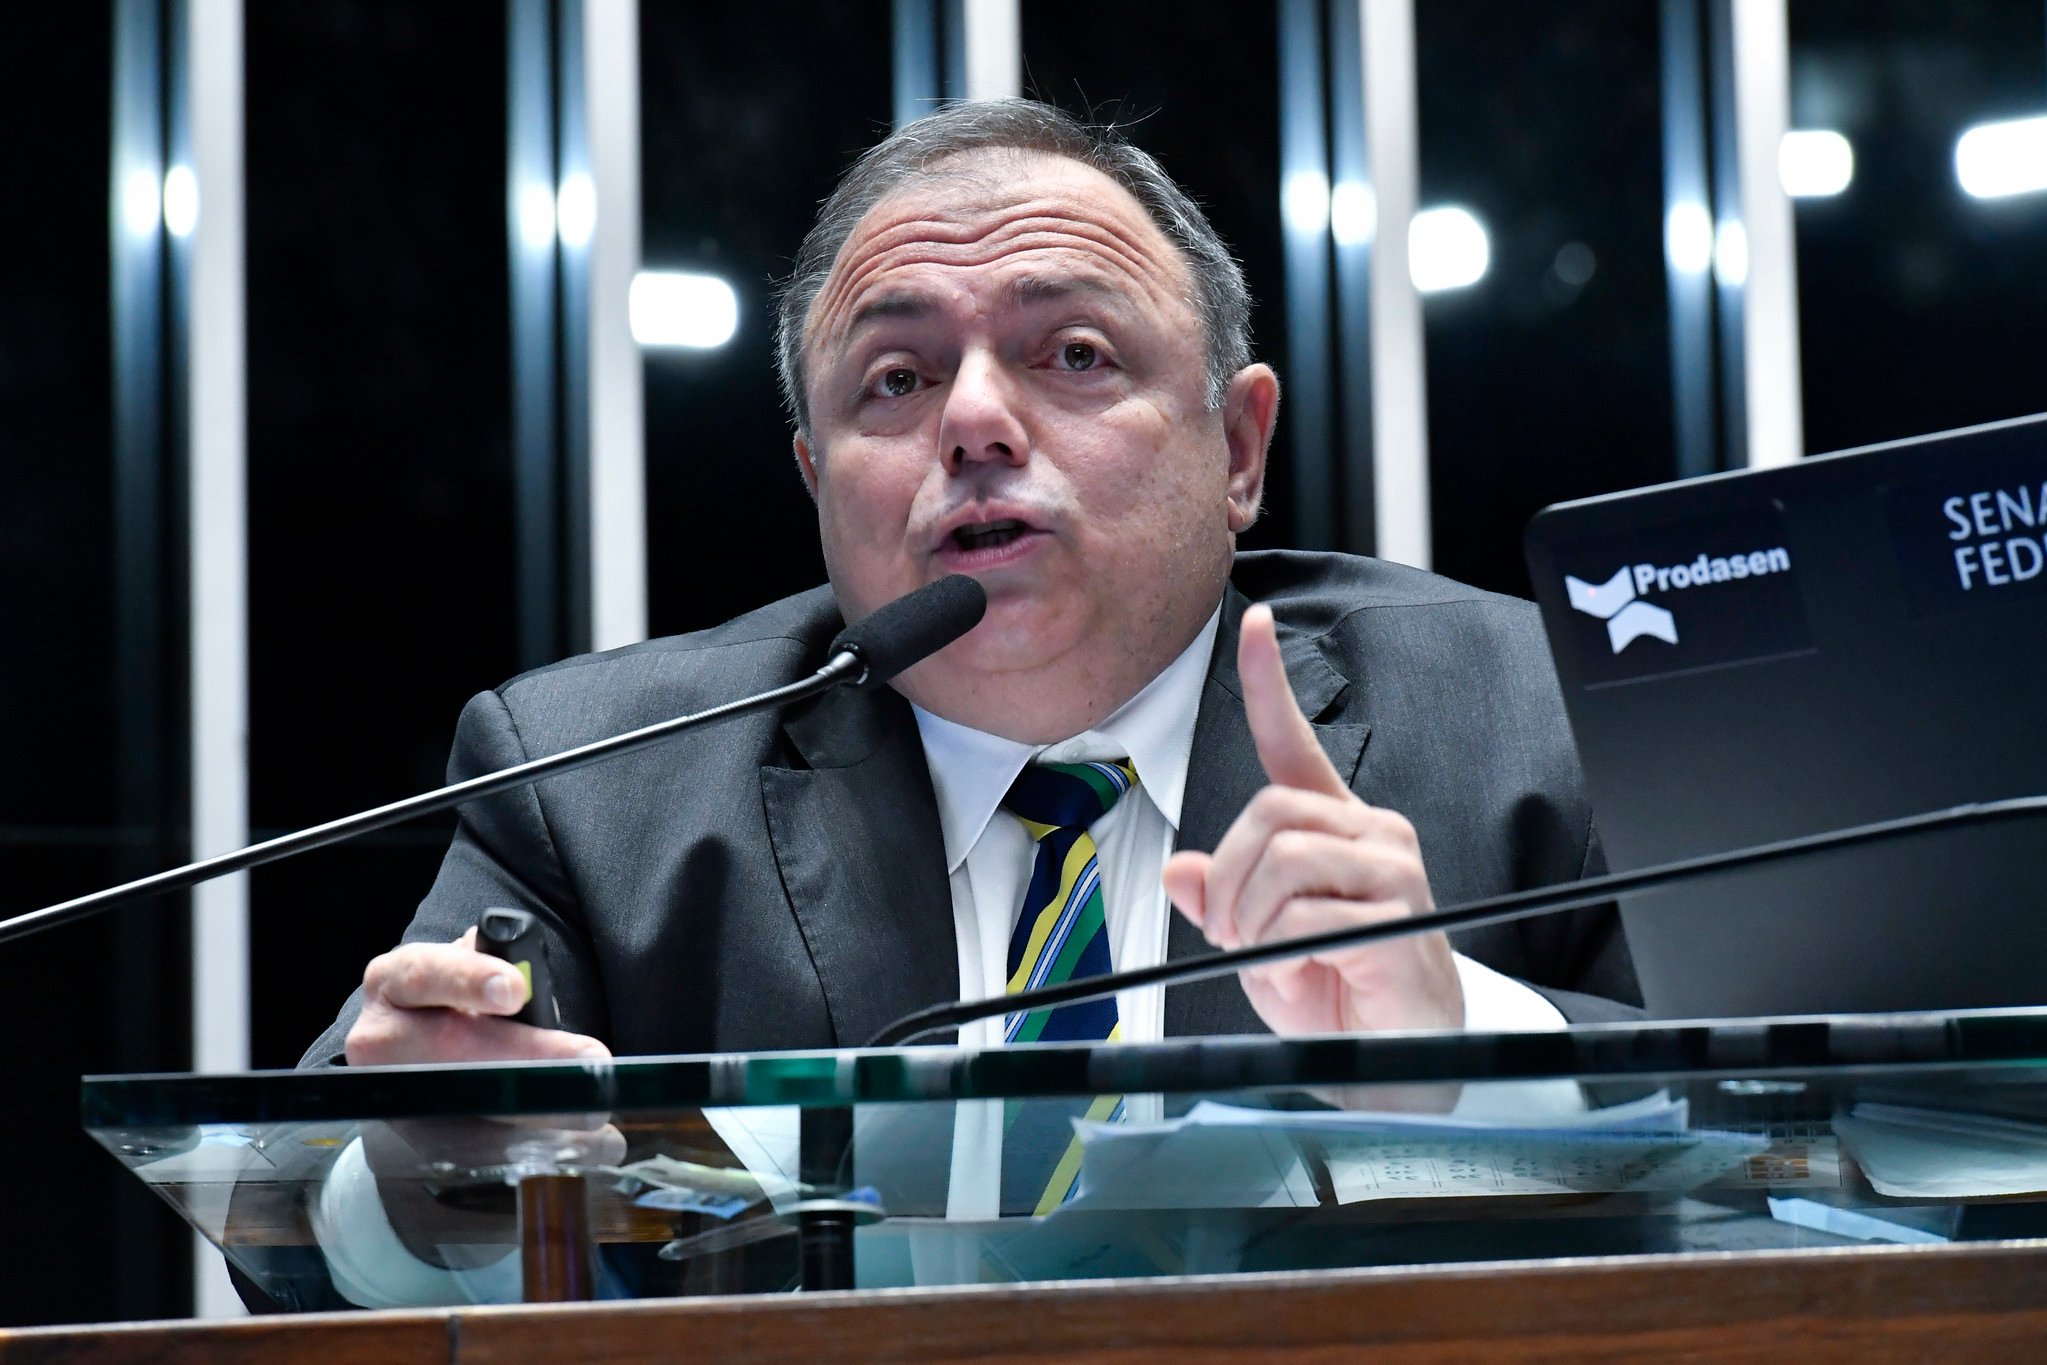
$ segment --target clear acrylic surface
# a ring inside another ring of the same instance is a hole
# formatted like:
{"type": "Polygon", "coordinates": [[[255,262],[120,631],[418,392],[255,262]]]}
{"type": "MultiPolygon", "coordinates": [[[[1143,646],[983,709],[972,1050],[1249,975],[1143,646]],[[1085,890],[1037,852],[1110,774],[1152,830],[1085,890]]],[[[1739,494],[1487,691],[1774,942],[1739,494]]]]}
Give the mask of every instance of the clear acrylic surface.
{"type": "Polygon", "coordinates": [[[595,1066],[534,1064],[88,1079],[83,1098],[88,1129],[276,1300],[301,1308],[516,1301],[522,1296],[516,1185],[533,1174],[583,1175],[602,1296],[786,1291],[799,1273],[793,1207],[808,1199],[850,1199],[865,1210],[855,1240],[858,1285],[923,1285],[2011,1238],[2047,1232],[2047,1010],[1592,1026],[1541,1034],[1212,1039],[1093,1049],[1058,1046],[636,1059],[595,1066]]]}

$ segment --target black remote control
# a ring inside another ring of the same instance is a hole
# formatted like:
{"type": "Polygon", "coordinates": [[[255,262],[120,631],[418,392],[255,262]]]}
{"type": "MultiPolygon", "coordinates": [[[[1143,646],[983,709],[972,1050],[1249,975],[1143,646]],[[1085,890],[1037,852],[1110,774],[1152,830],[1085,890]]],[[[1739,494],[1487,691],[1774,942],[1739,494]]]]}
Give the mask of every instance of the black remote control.
{"type": "Polygon", "coordinates": [[[526,1002],[511,1019],[538,1027],[557,1029],[563,1025],[548,966],[546,943],[536,916],[521,909],[494,907],[483,911],[477,926],[476,941],[477,950],[515,965],[526,978],[529,990],[526,1002]]]}

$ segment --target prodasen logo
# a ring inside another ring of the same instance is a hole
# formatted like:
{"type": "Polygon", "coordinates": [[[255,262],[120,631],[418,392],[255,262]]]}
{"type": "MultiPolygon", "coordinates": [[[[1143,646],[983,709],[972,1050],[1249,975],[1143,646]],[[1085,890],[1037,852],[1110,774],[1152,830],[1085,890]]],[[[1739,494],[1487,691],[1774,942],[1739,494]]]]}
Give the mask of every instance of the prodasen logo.
{"type": "MultiPolygon", "coordinates": [[[[1793,572],[1793,554],[1808,555],[1779,501],[1767,498],[1726,507],[1724,494],[1707,498],[1715,506],[1680,516],[1660,493],[1638,506],[1547,512],[1529,528],[1530,564],[1540,583],[1543,609],[1560,672],[1568,687],[1602,688],[1792,656],[1813,649],[1800,572],[1793,572]]],[[[1696,500],[1686,485],[1678,487],[1677,507],[1691,507],[1696,500]]]]}
{"type": "Polygon", "coordinates": [[[1566,574],[1565,583],[1570,604],[1575,610],[1605,621],[1612,652],[1617,655],[1637,639],[1648,636],[1676,646],[1679,637],[1675,619],[1670,610],[1641,600],[1643,593],[1679,590],[1790,571],[1791,564],[1788,549],[1777,547],[1734,556],[1709,556],[1702,553],[1692,562],[1666,566],[1643,563],[1623,567],[1605,582],[1597,584],[1566,574]]]}
{"type": "Polygon", "coordinates": [[[1638,600],[1630,568],[1623,567],[1604,583],[1595,585],[1567,574],[1565,580],[1570,603],[1578,611],[1605,620],[1612,650],[1616,655],[1636,639],[1648,635],[1674,645],[1678,638],[1674,617],[1668,610],[1638,600]]]}

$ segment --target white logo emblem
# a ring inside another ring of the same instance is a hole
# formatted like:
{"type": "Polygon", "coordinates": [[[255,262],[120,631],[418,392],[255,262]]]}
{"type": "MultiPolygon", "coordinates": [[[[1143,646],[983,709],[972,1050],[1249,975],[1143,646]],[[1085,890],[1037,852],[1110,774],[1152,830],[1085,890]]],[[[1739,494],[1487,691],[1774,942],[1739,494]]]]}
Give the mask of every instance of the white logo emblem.
{"type": "Polygon", "coordinates": [[[1593,584],[1567,574],[1565,582],[1570,603],[1574,609],[1605,621],[1613,653],[1618,654],[1628,645],[1641,636],[1652,636],[1674,645],[1679,640],[1674,618],[1668,610],[1638,600],[1634,577],[1629,567],[1623,566],[1605,583],[1593,584]]]}

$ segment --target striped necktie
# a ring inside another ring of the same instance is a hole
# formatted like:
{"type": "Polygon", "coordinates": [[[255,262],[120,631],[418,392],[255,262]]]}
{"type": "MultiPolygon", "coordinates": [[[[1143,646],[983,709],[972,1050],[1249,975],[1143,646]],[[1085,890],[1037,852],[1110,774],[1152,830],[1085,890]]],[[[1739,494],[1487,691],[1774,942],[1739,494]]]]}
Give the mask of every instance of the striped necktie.
{"type": "MultiPolygon", "coordinates": [[[[1025,768],[1002,803],[1024,823],[1036,843],[1033,870],[1009,948],[1006,993],[1013,994],[1110,972],[1112,967],[1096,846],[1089,831],[1137,782],[1135,770],[1126,760],[1072,764],[1037,763],[1025,768]]],[[[1072,1134],[1070,1118],[1113,1119],[1121,1107],[1121,1096],[1097,1096],[1083,1108],[1057,1101],[1009,1104],[1004,1143],[1002,1211],[1047,1214],[1071,1195],[1080,1166],[1079,1144],[1072,1134]]],[[[1120,1035],[1116,1001],[1110,998],[1007,1015],[1006,1043],[1116,1041],[1120,1035]]]]}
{"type": "MultiPolygon", "coordinates": [[[[1134,768],[1126,762],[1092,762],[1075,764],[1033,763],[1017,778],[1002,804],[1023,821],[1036,843],[1033,871],[1009,948],[1007,994],[1017,994],[1112,970],[1095,841],[1089,831],[1137,781],[1134,768]]],[[[1101,1041],[1116,1037],[1116,1001],[1108,999],[1006,1016],[1006,1042],[1101,1041]]]]}

